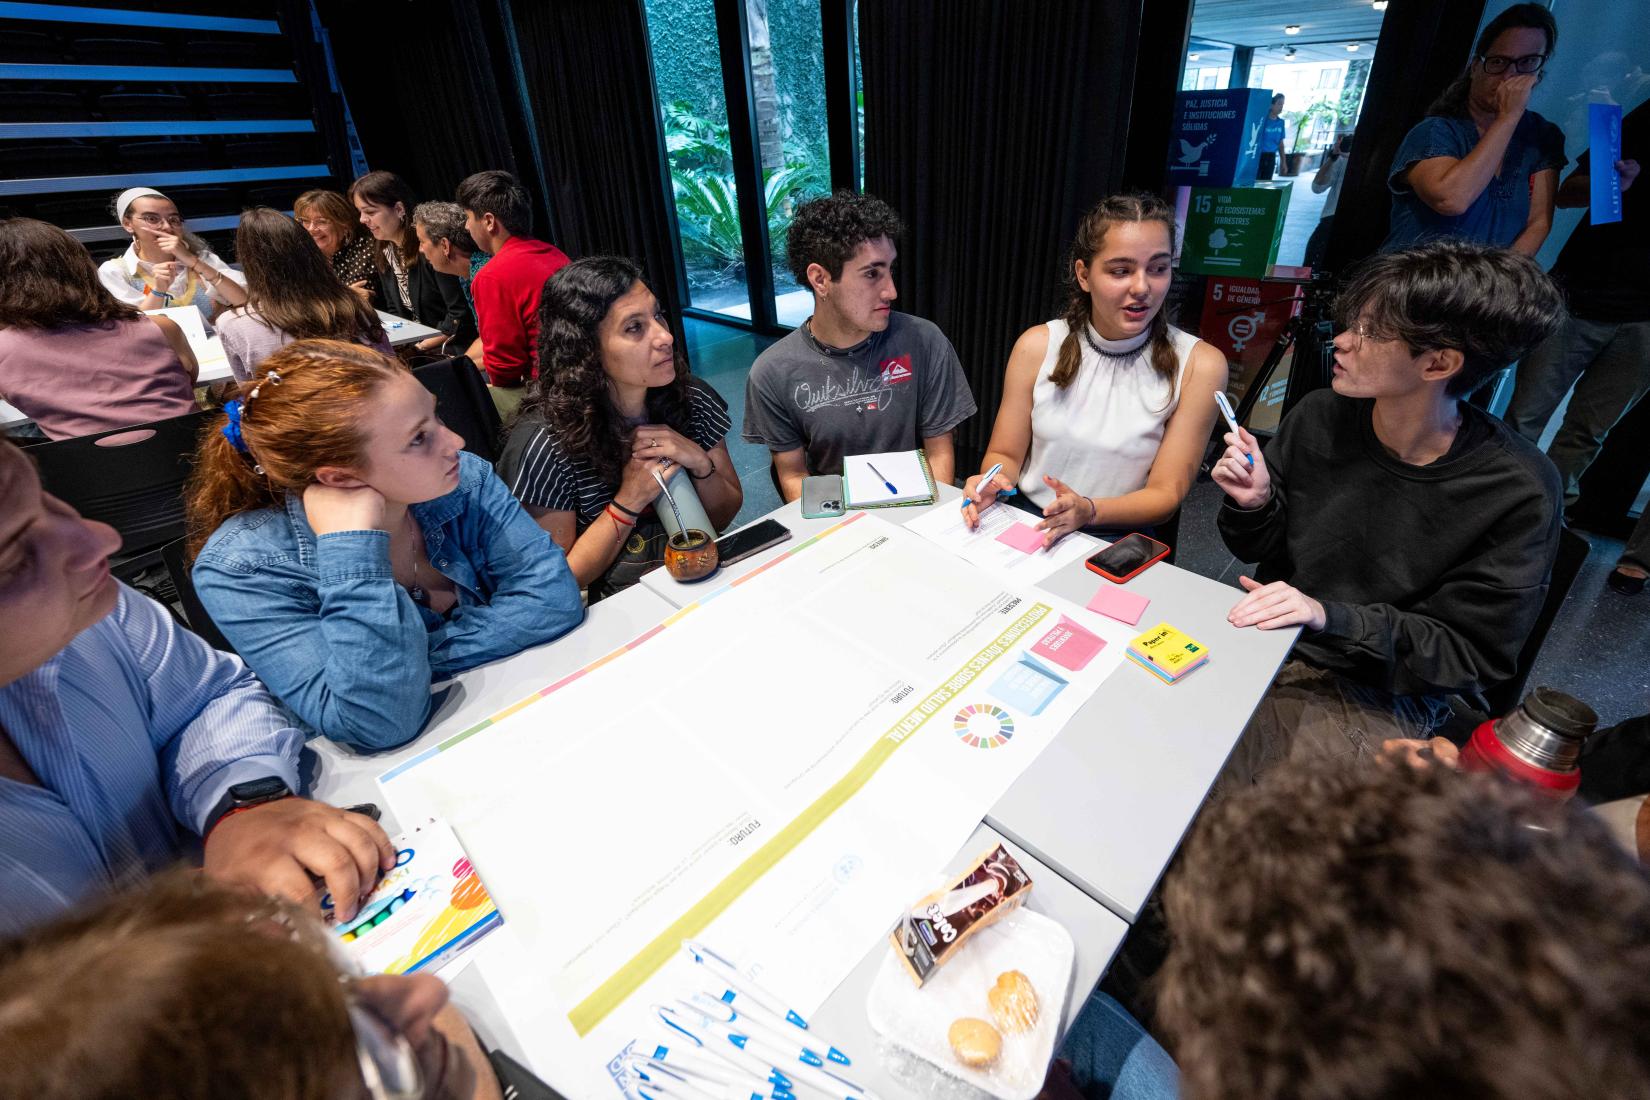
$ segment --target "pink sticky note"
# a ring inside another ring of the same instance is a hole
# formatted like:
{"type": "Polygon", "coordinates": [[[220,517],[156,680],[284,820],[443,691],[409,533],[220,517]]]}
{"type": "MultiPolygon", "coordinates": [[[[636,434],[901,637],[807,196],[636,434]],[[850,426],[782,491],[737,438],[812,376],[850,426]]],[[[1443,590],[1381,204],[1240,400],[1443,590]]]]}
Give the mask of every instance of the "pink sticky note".
{"type": "Polygon", "coordinates": [[[1103,585],[1087,605],[1088,609],[1130,625],[1137,625],[1149,602],[1147,598],[1108,583],[1103,585]]]}
{"type": "Polygon", "coordinates": [[[1043,548],[1044,533],[1023,522],[1016,522],[998,535],[996,541],[1003,543],[1023,553],[1031,553],[1043,548]]]}
{"type": "Polygon", "coordinates": [[[1107,645],[1104,640],[1062,614],[1056,625],[1047,632],[1032,648],[1034,652],[1071,671],[1080,671],[1107,645]]]}

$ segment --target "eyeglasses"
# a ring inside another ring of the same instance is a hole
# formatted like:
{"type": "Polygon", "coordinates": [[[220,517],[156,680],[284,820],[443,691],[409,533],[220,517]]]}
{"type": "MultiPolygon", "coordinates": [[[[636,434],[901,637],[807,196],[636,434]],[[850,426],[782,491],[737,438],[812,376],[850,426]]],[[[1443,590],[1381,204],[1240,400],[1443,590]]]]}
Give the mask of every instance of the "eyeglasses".
{"type": "Polygon", "coordinates": [[[311,229],[327,227],[332,224],[331,219],[323,217],[319,217],[303,218],[301,217],[296,219],[300,225],[306,229],[311,229]]]}
{"type": "Polygon", "coordinates": [[[1532,74],[1539,71],[1547,58],[1547,54],[1534,54],[1514,58],[1501,55],[1481,55],[1479,59],[1484,73],[1491,75],[1501,75],[1511,67],[1519,74],[1532,74]]]}
{"type": "Polygon", "coordinates": [[[166,216],[151,212],[134,214],[134,220],[146,225],[156,227],[168,225],[181,226],[185,220],[177,214],[166,216]]]}
{"type": "Polygon", "coordinates": [[[1366,340],[1374,340],[1378,339],[1368,321],[1359,321],[1347,330],[1352,333],[1356,341],[1354,350],[1361,350],[1366,340]]]}
{"type": "Polygon", "coordinates": [[[347,1004],[347,1012],[354,1034],[362,1079],[372,1100],[420,1100],[424,1095],[424,1080],[416,1055],[407,1039],[361,1002],[352,997],[347,1004]]]}

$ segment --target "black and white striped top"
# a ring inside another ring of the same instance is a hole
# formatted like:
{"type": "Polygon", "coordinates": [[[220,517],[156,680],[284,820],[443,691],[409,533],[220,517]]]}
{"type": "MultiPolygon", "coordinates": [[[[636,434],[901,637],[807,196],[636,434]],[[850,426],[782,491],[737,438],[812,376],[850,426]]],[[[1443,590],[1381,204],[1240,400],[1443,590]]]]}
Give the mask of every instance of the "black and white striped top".
{"type": "MultiPolygon", "coordinates": [[[[555,511],[575,512],[579,531],[595,520],[612,499],[618,486],[603,484],[584,457],[567,454],[555,430],[539,415],[524,416],[511,430],[497,469],[508,488],[523,504],[555,511]]],[[[689,378],[689,422],[684,435],[708,451],[723,441],[731,427],[725,400],[710,387],[696,378],[689,378]]]]}

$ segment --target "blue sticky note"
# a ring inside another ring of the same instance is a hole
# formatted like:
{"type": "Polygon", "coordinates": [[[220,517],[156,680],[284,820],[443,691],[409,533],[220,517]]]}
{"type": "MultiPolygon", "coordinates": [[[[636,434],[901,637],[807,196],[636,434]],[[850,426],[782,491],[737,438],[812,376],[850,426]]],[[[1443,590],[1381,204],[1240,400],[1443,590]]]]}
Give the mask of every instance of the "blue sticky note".
{"type": "Polygon", "coordinates": [[[1622,157],[1621,130],[1623,113],[1621,105],[1593,103],[1588,106],[1589,129],[1590,224],[1599,225],[1620,222],[1622,218],[1622,197],[1620,177],[1613,165],[1622,157]]]}
{"type": "Polygon", "coordinates": [[[988,691],[990,695],[1033,716],[1038,715],[1069,682],[1027,654],[1022,653],[1019,659],[996,680],[988,691]]]}

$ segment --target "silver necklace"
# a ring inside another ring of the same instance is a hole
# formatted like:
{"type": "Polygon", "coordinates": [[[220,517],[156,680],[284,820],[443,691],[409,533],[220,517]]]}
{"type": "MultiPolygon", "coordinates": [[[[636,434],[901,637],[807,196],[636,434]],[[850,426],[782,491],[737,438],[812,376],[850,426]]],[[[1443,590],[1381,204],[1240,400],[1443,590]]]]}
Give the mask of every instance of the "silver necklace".
{"type": "Polygon", "coordinates": [[[429,595],[419,582],[418,545],[419,533],[410,509],[408,509],[405,516],[412,539],[410,544],[412,564],[413,580],[408,587],[409,595],[417,605],[429,607],[429,595]]]}

